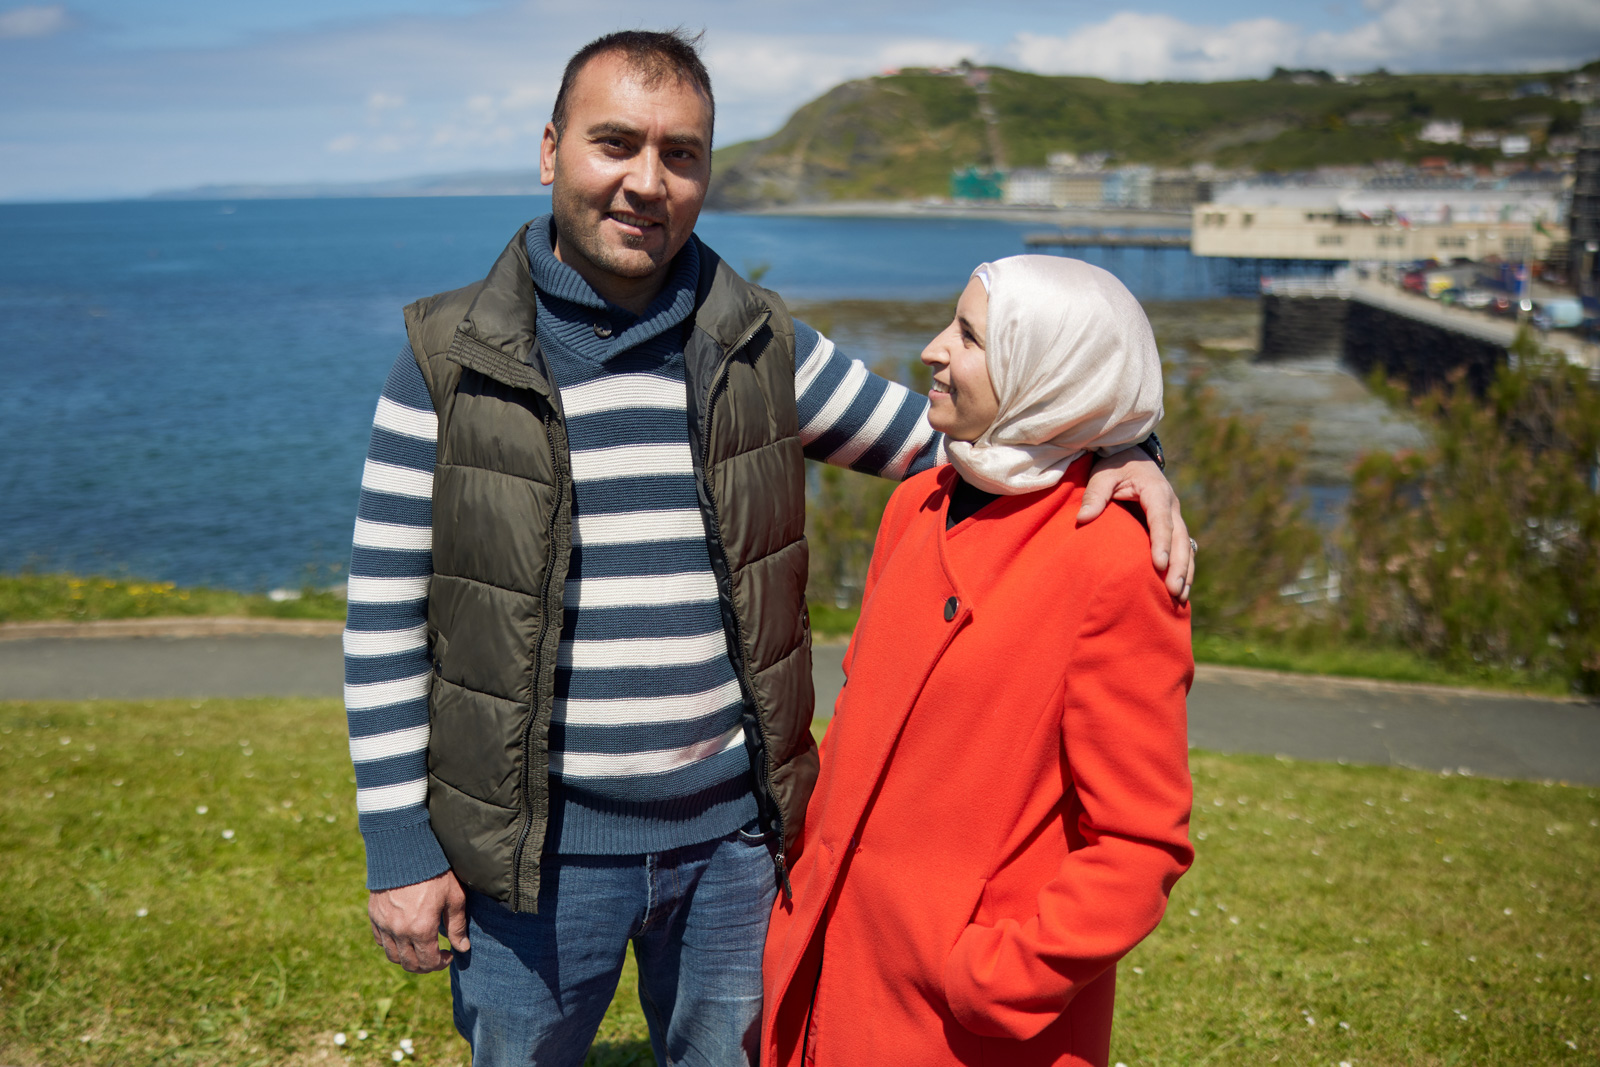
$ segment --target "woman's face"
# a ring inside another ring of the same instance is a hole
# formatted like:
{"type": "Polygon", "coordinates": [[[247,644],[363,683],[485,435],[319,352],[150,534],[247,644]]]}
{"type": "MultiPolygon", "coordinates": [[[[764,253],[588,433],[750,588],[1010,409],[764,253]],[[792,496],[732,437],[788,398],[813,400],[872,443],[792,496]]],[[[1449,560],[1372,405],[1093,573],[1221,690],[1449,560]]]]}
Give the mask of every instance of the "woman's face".
{"type": "Polygon", "coordinates": [[[929,423],[953,440],[974,441],[993,423],[998,411],[998,400],[988,372],[985,346],[988,296],[982,281],[973,276],[959,299],[953,321],[927,345],[920,357],[933,371],[933,381],[929,393],[929,423]]]}

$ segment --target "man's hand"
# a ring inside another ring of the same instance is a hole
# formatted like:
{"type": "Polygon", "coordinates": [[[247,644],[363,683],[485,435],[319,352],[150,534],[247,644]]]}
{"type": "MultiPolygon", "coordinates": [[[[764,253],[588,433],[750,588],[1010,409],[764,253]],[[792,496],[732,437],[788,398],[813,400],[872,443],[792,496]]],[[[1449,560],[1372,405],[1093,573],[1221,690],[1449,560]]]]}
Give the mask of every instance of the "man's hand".
{"type": "Polygon", "coordinates": [[[1171,486],[1157,465],[1141,449],[1131,448],[1094,462],[1077,519],[1079,523],[1087,523],[1098,517],[1111,500],[1136,501],[1144,511],[1152,543],[1152,560],[1157,570],[1164,573],[1169,592],[1181,602],[1187,602],[1194,577],[1195,562],[1187,528],[1181,516],[1179,501],[1171,486]]]}
{"type": "Polygon", "coordinates": [[[470,947],[467,932],[465,893],[451,871],[424,882],[369,894],[369,915],[373,936],[391,961],[414,973],[432,972],[448,967],[456,952],[467,952],[470,947]],[[441,933],[446,935],[453,951],[440,951],[437,939],[441,933]]]}

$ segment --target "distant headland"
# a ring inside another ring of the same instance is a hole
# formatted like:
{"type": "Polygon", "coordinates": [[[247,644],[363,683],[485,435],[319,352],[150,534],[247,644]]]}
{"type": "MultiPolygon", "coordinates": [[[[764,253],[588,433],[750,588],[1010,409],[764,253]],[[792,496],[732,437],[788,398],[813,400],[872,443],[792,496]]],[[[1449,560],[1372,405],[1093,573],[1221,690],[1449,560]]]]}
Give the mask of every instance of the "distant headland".
{"type": "Polygon", "coordinates": [[[182,189],[158,191],[146,197],[153,200],[219,200],[482,196],[548,195],[539,179],[538,170],[473,171],[364,182],[318,182],[283,184],[210,184],[182,189]]]}

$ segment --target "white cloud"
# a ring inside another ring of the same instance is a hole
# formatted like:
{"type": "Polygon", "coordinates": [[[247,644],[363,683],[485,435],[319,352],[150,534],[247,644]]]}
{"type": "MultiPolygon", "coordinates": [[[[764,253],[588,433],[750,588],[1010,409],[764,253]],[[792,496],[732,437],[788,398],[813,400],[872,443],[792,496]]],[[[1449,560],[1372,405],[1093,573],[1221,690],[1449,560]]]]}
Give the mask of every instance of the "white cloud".
{"type": "Polygon", "coordinates": [[[963,58],[984,59],[987,51],[975,42],[932,37],[896,37],[876,38],[864,35],[712,33],[703,51],[718,101],[717,143],[722,144],[774,132],[795,108],[844,81],[878,73],[890,67],[951,65],[963,58]]]}
{"type": "Polygon", "coordinates": [[[61,5],[32,5],[14,8],[0,13],[0,39],[35,38],[50,36],[67,28],[69,20],[65,7],[61,5]]]}
{"type": "Polygon", "coordinates": [[[862,35],[820,35],[719,33],[709,39],[703,53],[719,102],[743,102],[751,98],[780,97],[790,101],[798,94],[815,95],[847,79],[877,73],[889,67],[951,65],[963,58],[981,58],[986,50],[975,42],[940,38],[908,37],[873,38],[862,35]]]}
{"type": "Polygon", "coordinates": [[[951,66],[963,59],[983,62],[989,49],[970,41],[928,38],[893,39],[880,43],[873,52],[883,67],[928,66],[951,66]]]}
{"type": "Polygon", "coordinates": [[[1494,0],[1394,0],[1380,8],[1377,18],[1346,33],[1320,33],[1306,38],[1301,54],[1307,63],[1357,71],[1383,65],[1394,70],[1493,69],[1560,69],[1600,54],[1600,4],[1592,0],[1525,0],[1515,4],[1494,0]]]}
{"type": "Polygon", "coordinates": [[[1171,16],[1122,13],[1063,38],[1024,33],[1018,35],[1012,48],[1023,67],[1042,72],[1094,75],[1114,80],[1216,80],[1262,74],[1297,51],[1299,34],[1295,27],[1272,18],[1246,20],[1223,27],[1194,26],[1171,16]]]}
{"type": "Polygon", "coordinates": [[[503,85],[496,92],[471,94],[435,125],[425,143],[428,148],[437,150],[516,149],[519,145],[527,154],[524,163],[536,158],[538,141],[548,120],[559,83],[559,74],[550,78],[503,85]]]}
{"type": "Polygon", "coordinates": [[[1592,0],[1524,0],[1518,4],[1494,0],[1365,0],[1363,6],[1373,17],[1348,31],[1310,33],[1288,22],[1271,18],[1244,20],[1221,26],[1196,25],[1170,16],[1121,13],[1061,37],[1019,32],[1009,51],[1023,67],[1047,73],[1074,73],[1129,80],[1217,80],[1265,76],[1274,66],[1327,68],[1346,73],[1384,66],[1394,71],[1560,69],[1600,54],[1600,4],[1592,0]]]}

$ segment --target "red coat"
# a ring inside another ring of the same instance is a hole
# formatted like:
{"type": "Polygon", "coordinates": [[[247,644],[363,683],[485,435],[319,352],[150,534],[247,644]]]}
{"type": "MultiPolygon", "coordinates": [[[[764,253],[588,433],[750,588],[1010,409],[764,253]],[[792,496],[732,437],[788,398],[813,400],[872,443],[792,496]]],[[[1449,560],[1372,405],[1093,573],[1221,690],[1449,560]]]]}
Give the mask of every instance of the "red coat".
{"type": "Polygon", "coordinates": [[[765,951],[763,1061],[769,1067],[799,1065],[809,1010],[814,1013],[809,1057],[821,1066],[1105,1064],[1109,1049],[1116,962],[1157,925],[1172,885],[1191,863],[1185,701],[1192,673],[1187,609],[1175,604],[1150,564],[1148,535],[1120,506],[1080,529],[1075,522],[1090,461],[1085,457],[1051,490],[993,501],[979,516],[945,532],[952,467],[925,472],[898,488],[879,528],[860,622],[845,658],[847,681],[822,748],[822,768],[791,877],[793,895],[776,903],[765,951]]]}

